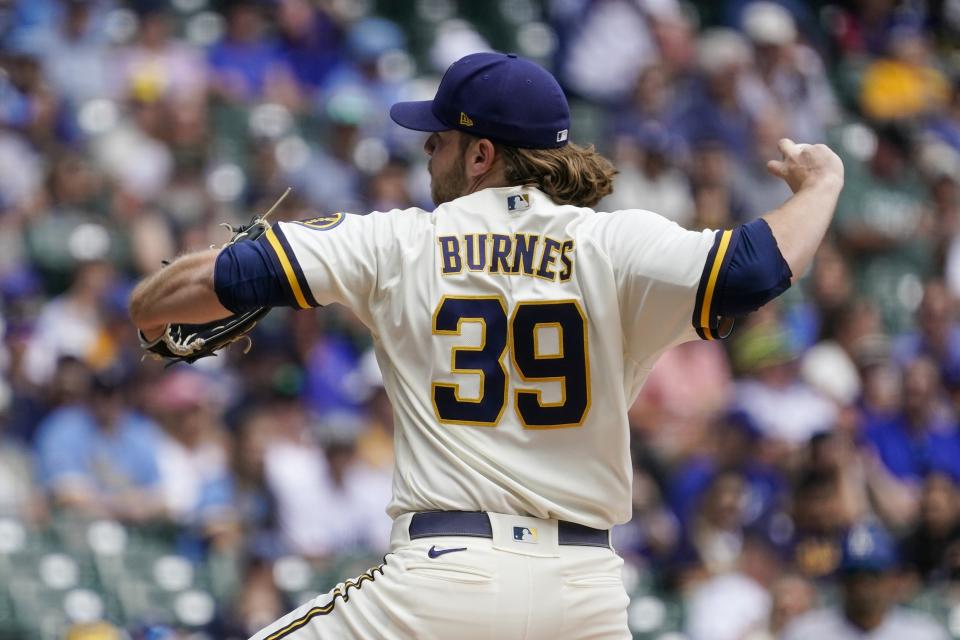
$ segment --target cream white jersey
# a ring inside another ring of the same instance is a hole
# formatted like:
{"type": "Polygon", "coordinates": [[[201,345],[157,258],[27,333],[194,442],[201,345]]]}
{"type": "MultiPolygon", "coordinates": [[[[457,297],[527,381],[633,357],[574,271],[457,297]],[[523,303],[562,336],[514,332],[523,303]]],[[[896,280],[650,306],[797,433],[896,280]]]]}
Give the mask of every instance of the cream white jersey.
{"type": "Polygon", "coordinates": [[[287,276],[290,291],[302,308],[339,302],[351,308],[372,331],[386,390],[394,406],[396,464],[389,515],[431,510],[491,511],[565,520],[604,530],[631,516],[631,467],[627,411],[659,354],[672,345],[698,337],[692,319],[707,315],[724,247],[715,231],[690,232],[651,212],[639,210],[607,212],[556,204],[533,187],[488,188],[442,205],[435,210],[408,209],[362,215],[338,214],[301,222],[277,224],[266,236],[287,276]]]}

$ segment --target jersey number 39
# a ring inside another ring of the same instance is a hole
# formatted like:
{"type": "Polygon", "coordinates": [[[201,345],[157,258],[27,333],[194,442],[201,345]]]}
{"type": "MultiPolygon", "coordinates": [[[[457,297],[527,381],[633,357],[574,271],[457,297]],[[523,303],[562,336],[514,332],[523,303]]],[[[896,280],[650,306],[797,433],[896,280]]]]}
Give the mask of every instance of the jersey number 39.
{"type": "Polygon", "coordinates": [[[501,419],[508,400],[508,375],[503,359],[508,348],[515,369],[523,383],[560,382],[561,398],[555,402],[543,402],[540,389],[519,387],[514,390],[514,406],[523,427],[534,429],[574,427],[582,425],[590,406],[590,383],[586,320],[578,303],[574,300],[523,302],[517,304],[509,318],[502,297],[462,297],[444,296],[433,314],[433,334],[460,335],[463,323],[478,323],[481,327],[480,345],[476,346],[459,346],[452,349],[451,372],[455,374],[479,374],[479,398],[462,398],[459,384],[433,382],[431,389],[436,416],[444,423],[486,426],[495,426],[501,419]],[[548,354],[540,352],[538,336],[540,328],[552,327],[557,333],[559,348],[548,354]]]}

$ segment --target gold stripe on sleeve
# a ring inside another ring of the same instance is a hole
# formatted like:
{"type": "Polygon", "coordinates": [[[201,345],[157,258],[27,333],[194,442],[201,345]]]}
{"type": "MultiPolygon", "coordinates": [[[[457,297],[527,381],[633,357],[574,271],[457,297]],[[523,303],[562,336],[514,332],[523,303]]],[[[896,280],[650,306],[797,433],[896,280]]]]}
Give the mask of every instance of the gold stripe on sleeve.
{"type": "Polygon", "coordinates": [[[710,328],[710,323],[712,299],[718,277],[732,234],[732,230],[727,230],[722,233],[720,242],[714,260],[708,281],[701,308],[701,327],[708,339],[716,339],[710,328]]]}
{"type": "Polygon", "coordinates": [[[305,298],[295,274],[291,263],[273,229],[271,228],[266,232],[267,239],[276,254],[285,273],[295,298],[299,306],[303,309],[311,308],[305,298]]]}

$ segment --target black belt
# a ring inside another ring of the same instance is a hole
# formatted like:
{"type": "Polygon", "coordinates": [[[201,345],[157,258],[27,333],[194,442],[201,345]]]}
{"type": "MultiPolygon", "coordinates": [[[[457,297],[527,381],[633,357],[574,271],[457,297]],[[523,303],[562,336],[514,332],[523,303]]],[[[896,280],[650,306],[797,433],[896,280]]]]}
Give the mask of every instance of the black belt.
{"type": "MultiPolygon", "coordinates": [[[[447,536],[492,538],[492,530],[489,517],[486,512],[435,511],[414,513],[409,526],[409,535],[411,540],[430,537],[447,536]]],[[[558,521],[558,544],[563,545],[610,547],[609,531],[592,528],[566,521],[558,521]]]]}

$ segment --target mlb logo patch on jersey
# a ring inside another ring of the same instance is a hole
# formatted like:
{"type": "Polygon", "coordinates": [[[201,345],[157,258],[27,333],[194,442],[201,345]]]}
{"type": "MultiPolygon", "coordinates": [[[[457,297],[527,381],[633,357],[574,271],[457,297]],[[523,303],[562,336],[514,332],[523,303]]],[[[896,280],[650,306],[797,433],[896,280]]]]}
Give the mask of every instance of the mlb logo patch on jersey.
{"type": "Polygon", "coordinates": [[[507,197],[507,203],[508,211],[521,211],[529,208],[530,204],[528,194],[511,195],[507,197]]]}
{"type": "Polygon", "coordinates": [[[535,544],[538,542],[537,537],[537,529],[533,527],[513,526],[513,538],[515,541],[535,544]]]}
{"type": "Polygon", "coordinates": [[[316,230],[322,231],[331,229],[339,225],[345,219],[345,213],[338,212],[333,214],[321,216],[301,221],[297,221],[297,224],[316,230]]]}

